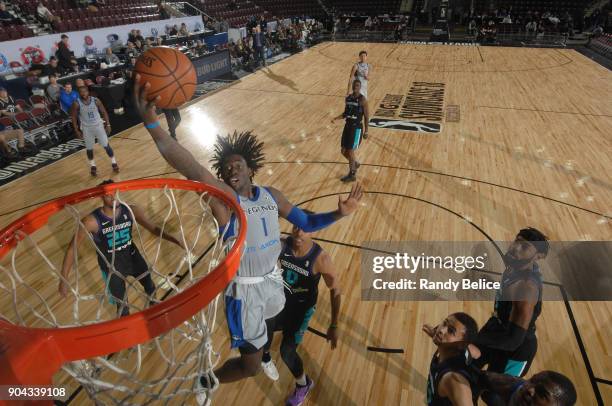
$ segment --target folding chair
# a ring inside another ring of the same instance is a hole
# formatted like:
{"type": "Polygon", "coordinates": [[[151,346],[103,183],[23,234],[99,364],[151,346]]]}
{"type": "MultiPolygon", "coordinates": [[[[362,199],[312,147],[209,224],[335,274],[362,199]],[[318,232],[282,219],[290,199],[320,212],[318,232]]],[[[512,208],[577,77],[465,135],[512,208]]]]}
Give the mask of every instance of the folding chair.
{"type": "Polygon", "coordinates": [[[31,105],[34,107],[36,107],[36,105],[44,105],[46,109],[46,107],[48,103],[48,101],[46,97],[39,95],[32,95],[29,100],[31,105]]]}
{"type": "Polygon", "coordinates": [[[58,134],[61,118],[52,115],[50,111],[45,108],[35,108],[30,111],[31,118],[42,128],[45,128],[48,136],[56,140],[59,140],[59,136],[58,134]]]}
{"type": "Polygon", "coordinates": [[[25,111],[29,110],[29,106],[27,102],[23,99],[17,99],[15,102],[21,109],[25,111]]]}
{"type": "Polygon", "coordinates": [[[24,136],[25,140],[31,143],[36,147],[37,145],[37,138],[44,142],[49,136],[47,126],[42,126],[36,122],[36,121],[31,115],[26,112],[19,112],[14,116],[14,120],[17,124],[24,132],[24,136]]]}

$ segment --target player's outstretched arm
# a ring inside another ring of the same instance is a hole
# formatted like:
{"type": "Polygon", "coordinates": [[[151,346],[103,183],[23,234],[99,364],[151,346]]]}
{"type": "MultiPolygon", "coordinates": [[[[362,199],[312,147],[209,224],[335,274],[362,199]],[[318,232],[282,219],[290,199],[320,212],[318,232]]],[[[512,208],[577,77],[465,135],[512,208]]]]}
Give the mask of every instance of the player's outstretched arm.
{"type": "Polygon", "coordinates": [[[315,265],[315,270],[322,275],[326,285],[330,291],[331,315],[331,320],[330,325],[327,331],[327,339],[330,343],[333,350],[337,347],[338,334],[338,326],[341,303],[341,290],[338,277],[337,277],[333,263],[329,254],[325,252],[322,252],[317,259],[317,263],[315,265]]]}
{"type": "Polygon", "coordinates": [[[140,207],[135,205],[129,205],[134,215],[136,222],[141,225],[147,230],[151,233],[157,236],[161,234],[162,238],[173,243],[182,248],[186,249],[183,243],[173,236],[164,231],[162,233],[162,229],[151,221],[140,207]]]}
{"type": "Polygon", "coordinates": [[[145,126],[155,142],[161,154],[168,163],[179,172],[188,179],[202,182],[219,188],[229,193],[233,193],[231,188],[218,180],[214,175],[200,164],[187,149],[182,146],[174,139],[159,125],[155,102],[159,100],[159,96],[152,101],[148,101],[148,90],[150,86],[148,82],[142,87],[139,82],[140,76],[136,75],[134,86],[134,100],[136,108],[144,122],[145,126]]]}
{"type": "Polygon", "coordinates": [[[339,196],[338,209],[335,211],[324,213],[308,214],[299,208],[290,203],[284,195],[278,190],[272,187],[268,188],[278,205],[279,215],[284,218],[297,227],[307,232],[314,232],[320,230],[329,226],[338,220],[353,213],[358,208],[359,202],[363,195],[363,189],[360,183],[356,183],[352,188],[346,200],[339,196]]]}
{"type": "Polygon", "coordinates": [[[89,215],[81,220],[85,228],[84,230],[80,225],[75,235],[72,239],[65,254],[62,266],[61,274],[63,278],[60,278],[59,287],[58,289],[61,296],[66,297],[68,290],[68,285],[66,282],[73,267],[75,255],[77,255],[78,249],[86,235],[87,232],[94,233],[98,231],[98,226],[97,222],[93,216],[89,215]]]}

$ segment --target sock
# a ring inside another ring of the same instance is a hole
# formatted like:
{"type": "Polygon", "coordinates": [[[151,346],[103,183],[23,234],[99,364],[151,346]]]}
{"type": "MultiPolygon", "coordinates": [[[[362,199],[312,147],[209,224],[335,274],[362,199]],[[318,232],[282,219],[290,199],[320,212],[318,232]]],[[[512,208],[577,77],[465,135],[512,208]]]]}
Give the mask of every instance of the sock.
{"type": "Polygon", "coordinates": [[[92,159],[92,160],[89,161],[91,167],[92,165],[92,167],[96,166],[95,162],[96,161],[92,159]]]}
{"type": "Polygon", "coordinates": [[[299,386],[306,386],[307,384],[306,375],[304,374],[302,374],[302,376],[298,378],[296,378],[296,384],[299,386]]]}
{"type": "Polygon", "coordinates": [[[267,363],[271,361],[271,356],[269,352],[267,351],[265,351],[262,356],[262,362],[267,363]]]}
{"type": "Polygon", "coordinates": [[[117,162],[115,157],[113,157],[115,156],[111,157],[111,162],[112,164],[116,164],[117,162]]]}

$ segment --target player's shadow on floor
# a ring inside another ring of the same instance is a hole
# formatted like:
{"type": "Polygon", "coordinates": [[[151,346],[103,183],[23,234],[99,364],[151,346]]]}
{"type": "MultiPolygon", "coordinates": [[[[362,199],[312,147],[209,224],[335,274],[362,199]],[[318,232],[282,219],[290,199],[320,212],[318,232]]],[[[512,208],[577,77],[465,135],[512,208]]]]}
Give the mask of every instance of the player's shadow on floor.
{"type": "Polygon", "coordinates": [[[283,86],[288,87],[297,93],[300,92],[298,88],[296,83],[290,79],[281,75],[276,74],[268,67],[261,70],[267,77],[283,86]]]}

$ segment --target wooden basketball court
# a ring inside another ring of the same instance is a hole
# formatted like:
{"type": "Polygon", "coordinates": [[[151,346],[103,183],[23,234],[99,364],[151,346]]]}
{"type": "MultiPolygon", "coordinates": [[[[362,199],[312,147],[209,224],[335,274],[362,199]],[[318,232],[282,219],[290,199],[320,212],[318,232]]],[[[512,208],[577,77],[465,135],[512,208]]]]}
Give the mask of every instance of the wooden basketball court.
{"type": "MultiPolygon", "coordinates": [[[[421,330],[422,323],[437,323],[452,311],[467,311],[481,324],[491,315],[492,302],[361,302],[360,247],[367,241],[431,240],[438,241],[512,240],[520,227],[535,226],[555,241],[612,240],[612,102],[612,74],[574,50],[428,45],[324,43],[258,72],[183,109],[178,138],[201,162],[208,162],[215,134],[251,129],[266,142],[267,165],[256,177],[257,184],[277,186],[292,202],[314,210],[334,210],[339,194],[350,189],[338,179],[348,171],[338,146],[343,123],[331,124],[330,119],[342,112],[349,71],[360,50],[367,49],[373,69],[368,92],[371,115],[382,119],[393,113],[393,97],[408,94],[414,85],[436,87],[429,118],[421,120],[436,132],[406,131],[371,127],[369,137],[357,152],[362,165],[357,176],[368,192],[358,213],[315,235],[332,255],[343,286],[339,347],[333,352],[324,338],[311,331],[300,348],[307,372],[316,383],[307,405],[412,405],[424,403],[428,368],[435,346],[421,330]],[[441,96],[442,114],[435,108],[441,96]]],[[[577,386],[580,405],[612,404],[612,337],[609,326],[612,321],[612,302],[545,302],[538,323],[539,349],[530,373],[549,368],[566,374],[577,386]]],[[[107,157],[96,147],[99,178],[90,178],[84,150],[1,188],[0,225],[4,226],[43,201],[90,187],[112,175],[107,157]]],[[[123,171],[114,180],[177,176],[161,157],[145,129],[140,125],[110,140],[123,171]]],[[[213,401],[226,405],[281,405],[295,383],[283,364],[275,344],[273,355],[282,378],[273,384],[265,375],[220,387],[213,401]]],[[[330,317],[329,295],[321,284],[317,311],[310,326],[318,332],[326,332],[330,317]]],[[[67,225],[45,242],[49,255],[60,262],[73,230],[67,225]]],[[[233,355],[222,314],[214,340],[224,359],[233,355]]],[[[49,277],[45,292],[55,307],[64,306],[57,296],[57,281],[49,277]]],[[[81,391],[70,404],[89,404],[85,392],[81,391]]],[[[79,386],[62,375],[55,380],[75,390],[79,386]]],[[[86,258],[93,274],[99,275],[93,254],[86,258]]],[[[152,216],[159,217],[154,204],[145,206],[152,216]]],[[[92,279],[92,287],[99,286],[97,277],[92,279]]]]}

